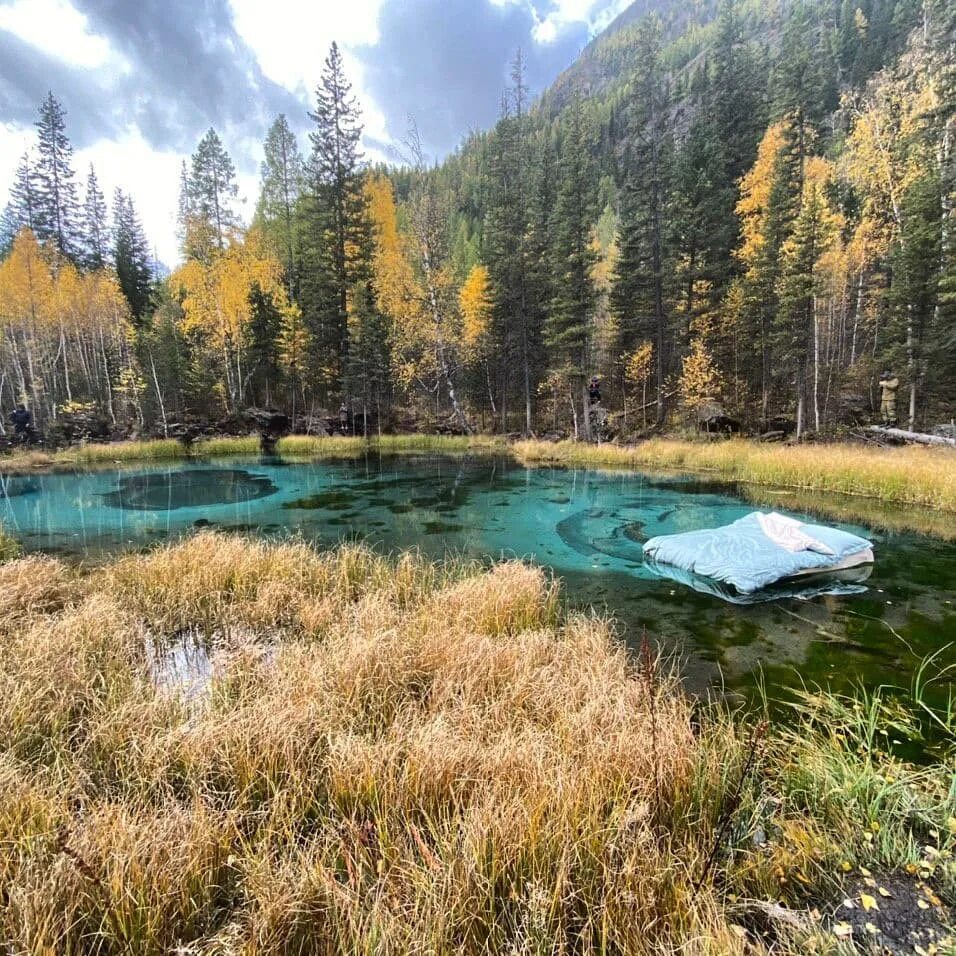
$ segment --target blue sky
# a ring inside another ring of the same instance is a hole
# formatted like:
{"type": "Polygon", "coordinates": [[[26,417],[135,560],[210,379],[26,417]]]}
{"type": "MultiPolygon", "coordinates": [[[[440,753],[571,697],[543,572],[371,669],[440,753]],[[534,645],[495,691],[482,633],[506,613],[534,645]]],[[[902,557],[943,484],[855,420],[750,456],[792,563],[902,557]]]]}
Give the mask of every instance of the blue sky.
{"type": "Polygon", "coordinates": [[[469,131],[493,124],[512,57],[519,46],[525,54],[531,91],[540,92],[570,63],[588,40],[628,5],[629,0],[295,0],[0,0],[0,197],[5,197],[19,157],[32,143],[36,108],[49,88],[64,102],[80,181],[92,161],[109,196],[115,185],[131,191],[160,259],[175,261],[175,215],[179,165],[209,126],[216,126],[235,159],[247,216],[255,200],[262,139],[271,120],[282,111],[304,138],[312,93],[331,41],[338,41],[364,114],[366,154],[373,159],[389,159],[413,117],[432,159],[448,153],[469,131]]]}

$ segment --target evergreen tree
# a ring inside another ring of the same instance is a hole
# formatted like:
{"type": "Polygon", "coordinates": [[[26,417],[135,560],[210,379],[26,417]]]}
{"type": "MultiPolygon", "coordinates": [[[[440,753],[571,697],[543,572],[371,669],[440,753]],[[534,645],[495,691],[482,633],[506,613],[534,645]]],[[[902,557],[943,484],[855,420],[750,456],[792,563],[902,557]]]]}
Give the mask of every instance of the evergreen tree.
{"type": "Polygon", "coordinates": [[[590,357],[591,325],[596,302],[595,288],[591,272],[597,258],[591,244],[591,227],[594,213],[592,190],[593,178],[582,106],[578,101],[571,105],[560,153],[559,185],[553,225],[554,234],[553,249],[554,293],[546,328],[547,341],[556,369],[567,372],[580,383],[581,395],[580,432],[590,439],[587,386],[590,357]]]}
{"type": "Polygon", "coordinates": [[[916,427],[918,404],[926,379],[931,350],[927,348],[927,335],[931,330],[938,303],[941,253],[940,184],[935,170],[927,170],[909,186],[901,200],[902,218],[901,234],[892,254],[892,282],[890,297],[897,353],[905,356],[909,393],[907,420],[911,429],[916,427]]]}
{"type": "Polygon", "coordinates": [[[35,231],[39,240],[52,243],[63,255],[74,258],[79,256],[78,227],[79,206],[72,162],[73,151],[65,130],[65,111],[51,91],[40,107],[36,127],[38,131],[37,160],[33,173],[36,203],[35,231]]]}
{"type": "Polygon", "coordinates": [[[488,217],[486,226],[484,258],[487,263],[494,293],[494,337],[501,380],[500,409],[502,429],[507,430],[508,393],[512,375],[516,372],[525,410],[524,422],[526,431],[531,431],[535,377],[533,362],[540,340],[540,319],[532,303],[528,271],[528,163],[525,124],[527,92],[524,83],[524,65],[519,51],[512,68],[512,87],[503,101],[501,117],[496,128],[488,166],[488,217]]]}
{"type": "Polygon", "coordinates": [[[660,58],[660,26],[654,21],[641,34],[643,72],[635,79],[632,112],[632,133],[622,200],[618,263],[610,303],[618,321],[618,354],[630,354],[640,342],[649,339],[654,342],[655,376],[659,422],[663,421],[665,410],[664,384],[670,358],[668,299],[667,287],[672,265],[669,240],[672,193],[673,141],[669,127],[668,92],[660,58]]]}
{"type": "Polygon", "coordinates": [[[180,171],[177,211],[177,236],[179,240],[181,249],[186,250],[187,246],[189,229],[192,222],[193,206],[191,195],[191,190],[189,170],[186,160],[182,160],[180,171]]]}
{"type": "Polygon", "coordinates": [[[309,114],[315,125],[310,135],[312,149],[305,172],[305,190],[300,207],[300,232],[302,276],[299,300],[313,349],[313,369],[322,399],[328,400],[341,389],[348,360],[348,310],[350,289],[367,275],[369,265],[367,259],[369,224],[365,191],[364,161],[358,144],[362,133],[359,108],[351,92],[338,46],[333,42],[316,91],[316,110],[309,114]]]}
{"type": "Polygon", "coordinates": [[[100,269],[105,265],[109,257],[110,243],[106,201],[97,179],[93,166],[91,164],[87,180],[83,210],[82,247],[82,264],[89,269],[100,269]]]}
{"type": "Polygon", "coordinates": [[[353,417],[362,419],[361,433],[368,434],[369,420],[373,418],[381,432],[382,419],[387,407],[391,373],[391,356],[388,324],[376,304],[372,282],[358,282],[350,294],[349,343],[346,390],[351,397],[353,417]]]}
{"type": "Polygon", "coordinates": [[[249,393],[252,401],[257,405],[271,406],[278,400],[281,384],[281,365],[280,346],[284,320],[271,294],[264,292],[260,284],[254,281],[249,294],[250,315],[248,352],[249,372],[249,393]]]}
{"type": "Polygon", "coordinates": [[[29,154],[25,153],[22,157],[15,173],[14,181],[11,187],[9,200],[0,223],[0,254],[6,254],[12,245],[14,239],[21,229],[27,228],[36,233],[37,225],[37,197],[32,165],[29,154]]]}
{"type": "MultiPolygon", "coordinates": [[[[810,357],[815,353],[815,304],[818,291],[817,264],[830,238],[826,204],[821,188],[814,186],[803,203],[784,250],[784,274],[781,280],[778,362],[784,364],[795,379],[796,403],[796,432],[799,439],[807,424],[809,406],[808,387],[810,357]]],[[[820,412],[814,387],[814,422],[817,429],[820,425],[820,412]]]]}
{"type": "Polygon", "coordinates": [[[681,281],[687,291],[700,277],[710,284],[709,297],[712,307],[724,295],[737,272],[733,251],[740,239],[740,223],[735,210],[740,180],[752,164],[767,121],[767,72],[752,43],[745,42],[736,0],[723,0],[719,11],[712,74],[707,82],[702,78],[697,98],[698,111],[681,151],[675,188],[681,198],[678,229],[684,243],[680,254],[690,266],[681,281]]]}
{"type": "Polygon", "coordinates": [[[294,298],[298,261],[297,238],[295,226],[295,212],[302,186],[303,164],[296,139],[284,115],[279,115],[270,128],[265,143],[265,157],[261,165],[261,188],[255,219],[274,243],[283,261],[290,293],[290,298],[294,298]]]}
{"type": "Polygon", "coordinates": [[[233,163],[215,130],[210,127],[192,155],[188,179],[180,199],[181,228],[184,236],[184,252],[187,258],[206,260],[215,252],[223,249],[232,231],[239,227],[240,219],[234,205],[238,194],[233,163]]]}
{"type": "Polygon", "coordinates": [[[152,279],[148,244],[131,198],[118,189],[114,193],[113,212],[114,263],[121,288],[129,304],[131,313],[135,320],[140,321],[146,316],[150,304],[152,279]]]}

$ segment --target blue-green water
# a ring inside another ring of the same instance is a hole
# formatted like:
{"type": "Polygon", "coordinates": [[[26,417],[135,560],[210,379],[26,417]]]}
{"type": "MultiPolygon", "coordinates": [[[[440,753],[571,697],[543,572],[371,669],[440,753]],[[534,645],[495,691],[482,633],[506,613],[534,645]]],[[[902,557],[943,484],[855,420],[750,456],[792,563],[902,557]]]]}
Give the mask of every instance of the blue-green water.
{"type": "Polygon", "coordinates": [[[875,541],[877,562],[861,594],[780,600],[742,608],[657,577],[643,564],[641,543],[649,536],[722,525],[754,509],[729,486],[688,479],[569,469],[527,469],[503,458],[372,457],[356,461],[300,463],[272,459],[180,464],[5,478],[0,521],[27,549],[92,560],[149,545],[206,526],[272,535],[298,534],[323,546],[358,537],[385,551],[414,547],[435,558],[450,552],[478,558],[518,556],[546,565],[562,578],[569,604],[609,610],[618,620],[624,639],[636,644],[644,628],[667,649],[680,653],[689,684],[698,689],[716,681],[741,689],[763,679],[771,689],[809,681],[843,689],[855,683],[905,683],[920,660],[956,639],[956,544],[908,534],[881,534],[855,525],[842,525],[875,541]]]}

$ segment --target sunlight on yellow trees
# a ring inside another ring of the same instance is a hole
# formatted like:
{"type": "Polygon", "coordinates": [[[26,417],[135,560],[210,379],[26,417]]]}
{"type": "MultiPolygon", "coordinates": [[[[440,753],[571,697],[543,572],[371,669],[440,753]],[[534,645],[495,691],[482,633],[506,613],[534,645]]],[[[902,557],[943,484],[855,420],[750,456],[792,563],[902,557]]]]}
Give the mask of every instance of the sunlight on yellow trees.
{"type": "Polygon", "coordinates": [[[926,118],[938,105],[938,96],[923,69],[914,69],[898,75],[888,74],[864,94],[846,98],[843,106],[849,113],[852,125],[843,162],[845,174],[862,195],[864,217],[886,225],[891,237],[896,235],[902,223],[902,204],[905,193],[926,171],[934,161],[931,141],[924,135],[926,118]]]}
{"type": "Polygon", "coordinates": [[[720,374],[702,338],[698,336],[693,341],[689,352],[682,360],[682,370],[679,383],[682,404],[689,411],[693,412],[698,418],[706,405],[717,401],[722,385],[720,374]]]}
{"type": "MultiPolygon", "coordinates": [[[[222,251],[211,254],[206,260],[190,259],[170,277],[170,287],[179,296],[183,312],[183,331],[188,334],[198,332],[222,364],[224,387],[222,397],[227,410],[233,410],[243,402],[249,373],[246,354],[252,315],[250,293],[257,283],[264,294],[270,295],[289,326],[296,317],[290,309],[281,264],[258,229],[250,229],[243,239],[233,238],[222,251]]],[[[287,355],[291,348],[298,350],[300,333],[295,331],[283,350],[287,355]]]]}
{"type": "Polygon", "coordinates": [[[836,270],[844,270],[846,263],[845,252],[840,241],[841,233],[845,226],[845,218],[842,213],[830,200],[830,191],[835,173],[835,167],[831,162],[821,156],[808,156],[804,164],[804,180],[799,213],[793,234],[783,246],[784,258],[793,255],[800,235],[812,226],[813,234],[814,265],[827,263],[831,274],[836,270]]]}
{"type": "Polygon", "coordinates": [[[490,341],[491,322],[493,301],[489,273],[485,266],[477,265],[472,268],[459,293],[459,303],[462,319],[462,336],[464,348],[471,359],[480,359],[486,356],[490,341]]]}
{"type": "Polygon", "coordinates": [[[73,265],[42,248],[30,230],[23,229],[15,239],[10,253],[0,266],[0,324],[3,367],[12,370],[18,397],[54,418],[58,408],[80,396],[94,400],[115,421],[114,380],[132,365],[130,313],[114,272],[104,269],[81,274],[73,265]]]}
{"type": "Polygon", "coordinates": [[[370,177],[367,189],[374,236],[373,262],[379,308],[390,319],[394,363],[397,376],[404,387],[416,386],[435,393],[442,369],[455,362],[462,340],[458,287],[450,264],[433,267],[428,292],[417,265],[421,258],[419,246],[407,232],[400,228],[392,184],[386,177],[370,177]]]}
{"type": "MultiPolygon", "coordinates": [[[[647,389],[653,370],[653,346],[651,342],[645,340],[630,353],[622,356],[625,382],[628,387],[640,389],[642,417],[645,429],[647,424],[647,389]]],[[[628,396],[626,387],[624,395],[624,423],[626,428],[628,409],[628,396]]]]}
{"type": "Polygon", "coordinates": [[[366,189],[374,239],[373,266],[376,283],[376,292],[379,308],[398,325],[414,322],[420,317],[422,294],[411,263],[409,238],[398,228],[398,213],[391,181],[384,174],[369,177],[366,189]]]}
{"type": "Polygon", "coordinates": [[[736,209],[741,221],[742,244],[736,256],[750,272],[759,260],[766,241],[766,221],[770,208],[775,173],[778,161],[785,146],[788,128],[787,122],[778,122],[768,127],[760,143],[754,165],[740,182],[740,197],[736,209]]]}

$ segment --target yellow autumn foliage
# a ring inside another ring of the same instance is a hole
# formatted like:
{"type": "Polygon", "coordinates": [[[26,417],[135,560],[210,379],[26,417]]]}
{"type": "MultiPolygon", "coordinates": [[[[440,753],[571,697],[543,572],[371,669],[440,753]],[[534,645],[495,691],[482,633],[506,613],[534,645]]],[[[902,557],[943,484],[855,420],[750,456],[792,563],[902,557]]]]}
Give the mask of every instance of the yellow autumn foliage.
{"type": "Polygon", "coordinates": [[[477,355],[483,351],[490,329],[493,303],[488,269],[480,264],[472,268],[459,293],[459,302],[462,318],[462,332],[463,344],[469,352],[477,355]]]}

